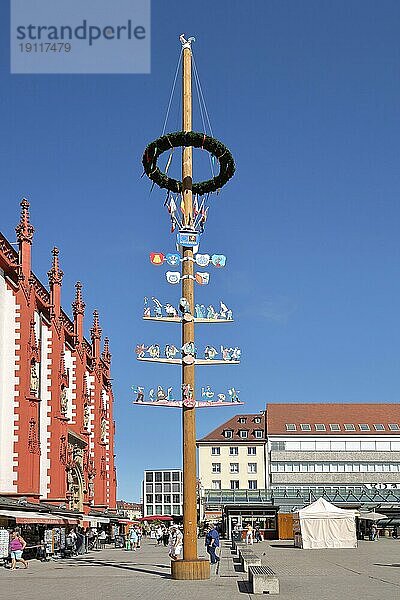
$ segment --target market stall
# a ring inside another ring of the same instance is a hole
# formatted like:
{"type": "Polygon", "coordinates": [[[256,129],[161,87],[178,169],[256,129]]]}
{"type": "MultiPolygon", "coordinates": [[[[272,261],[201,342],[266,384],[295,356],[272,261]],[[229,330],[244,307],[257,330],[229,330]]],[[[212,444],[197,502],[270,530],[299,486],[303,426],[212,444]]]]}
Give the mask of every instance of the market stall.
{"type": "Polygon", "coordinates": [[[356,517],[359,513],[355,510],[348,510],[337,507],[321,497],[316,501],[303,509],[299,510],[294,516],[294,532],[295,546],[307,549],[336,548],[357,548],[356,523],[356,517]]]}

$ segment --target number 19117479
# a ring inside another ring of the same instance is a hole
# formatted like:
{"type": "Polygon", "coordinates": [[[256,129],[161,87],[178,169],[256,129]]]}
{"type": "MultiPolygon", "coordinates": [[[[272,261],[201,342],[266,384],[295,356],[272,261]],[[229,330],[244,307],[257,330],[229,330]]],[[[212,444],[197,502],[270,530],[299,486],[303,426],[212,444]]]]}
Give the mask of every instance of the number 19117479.
{"type": "Polygon", "coordinates": [[[38,53],[42,53],[55,52],[53,53],[70,52],[72,49],[71,43],[65,42],[44,42],[36,43],[25,42],[18,45],[21,52],[29,53],[31,52],[38,53]]]}

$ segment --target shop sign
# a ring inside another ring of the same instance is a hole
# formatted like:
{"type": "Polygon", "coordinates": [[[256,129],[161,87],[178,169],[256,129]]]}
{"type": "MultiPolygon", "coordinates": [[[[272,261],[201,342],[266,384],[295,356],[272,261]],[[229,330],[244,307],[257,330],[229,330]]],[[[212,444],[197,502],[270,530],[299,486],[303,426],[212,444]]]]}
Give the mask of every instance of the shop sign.
{"type": "Polygon", "coordinates": [[[364,484],[367,489],[375,489],[379,490],[388,489],[400,489],[400,483],[373,483],[369,484],[364,484]]]}

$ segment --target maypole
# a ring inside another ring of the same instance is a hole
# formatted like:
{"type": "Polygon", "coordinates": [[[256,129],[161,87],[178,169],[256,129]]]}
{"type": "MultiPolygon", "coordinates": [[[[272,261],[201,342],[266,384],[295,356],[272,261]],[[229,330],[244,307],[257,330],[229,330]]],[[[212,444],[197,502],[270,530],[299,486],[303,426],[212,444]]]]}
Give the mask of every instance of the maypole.
{"type": "MultiPolygon", "coordinates": [[[[196,488],[196,441],[195,406],[183,406],[182,419],[183,441],[183,512],[184,544],[183,549],[185,561],[197,561],[197,511],[196,488]]],[[[182,129],[184,133],[192,131],[192,66],[191,41],[183,39],[182,82],[182,129]]],[[[182,187],[183,215],[184,225],[188,227],[192,225],[193,219],[192,174],[192,146],[187,146],[182,148],[182,187]]],[[[182,246],[182,297],[188,301],[191,315],[194,315],[194,272],[193,247],[182,246]]],[[[195,365],[182,363],[182,389],[195,391],[195,365]]],[[[182,346],[188,343],[195,342],[195,329],[193,319],[188,320],[182,319],[182,346]]],[[[177,562],[173,567],[173,574],[177,570],[177,575],[182,568],[177,562]]]]}
{"type": "Polygon", "coordinates": [[[206,285],[209,281],[210,273],[195,270],[195,265],[202,268],[212,265],[217,268],[225,267],[226,257],[221,254],[198,254],[200,237],[204,230],[208,212],[205,196],[218,191],[234,175],[235,167],[231,153],[222,143],[205,133],[192,131],[192,38],[185,39],[181,34],[182,58],[182,131],[164,135],[149,144],[145,150],[143,158],[144,171],[152,181],[160,187],[168,190],[165,202],[171,219],[171,232],[178,228],[176,236],[177,253],[151,252],[150,257],[151,264],[160,266],[165,262],[173,268],[181,267],[181,271],[166,271],[166,280],[173,285],[181,282],[181,296],[178,310],[171,304],[164,305],[155,297],[150,298],[154,304],[153,312],[146,296],[143,319],[159,321],[181,323],[181,349],[172,344],[166,344],[163,357],[158,343],[137,345],[135,350],[139,361],[179,364],[182,368],[181,398],[174,399],[171,387],[166,390],[159,385],[156,392],[151,388],[147,400],[144,387],[137,386],[133,388],[137,394],[134,405],[182,408],[183,488],[183,560],[171,561],[171,571],[173,579],[201,580],[210,578],[210,564],[208,559],[198,558],[197,543],[197,488],[196,465],[196,408],[241,405],[237,391],[233,387],[228,390],[230,402],[224,392],[216,395],[209,385],[201,389],[201,400],[196,400],[195,379],[195,365],[239,364],[241,353],[239,348],[205,346],[204,358],[198,357],[195,342],[195,323],[233,323],[232,311],[220,300],[220,310],[216,311],[212,304],[207,307],[195,303],[194,284],[206,285]],[[192,162],[193,147],[207,151],[218,160],[220,172],[209,180],[193,184],[192,162]],[[175,147],[182,147],[182,181],[168,177],[167,173],[175,147]],[[161,172],[157,164],[158,157],[165,151],[170,152],[165,174],[161,172]],[[180,349],[182,358],[175,358],[180,349]],[[178,204],[182,216],[178,217],[178,204]],[[214,358],[220,353],[221,359],[214,358]]]}

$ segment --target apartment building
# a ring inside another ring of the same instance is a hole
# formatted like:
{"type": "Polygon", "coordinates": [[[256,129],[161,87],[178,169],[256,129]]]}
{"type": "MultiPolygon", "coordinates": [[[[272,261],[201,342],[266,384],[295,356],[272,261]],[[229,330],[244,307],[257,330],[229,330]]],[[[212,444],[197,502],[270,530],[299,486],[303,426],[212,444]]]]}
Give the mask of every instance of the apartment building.
{"type": "Polygon", "coordinates": [[[263,412],[256,414],[250,414],[236,415],[197,442],[198,449],[198,463],[200,483],[203,489],[219,490],[223,489],[232,490],[252,490],[265,489],[266,483],[265,452],[266,448],[265,429],[265,414],[263,412]]]}

